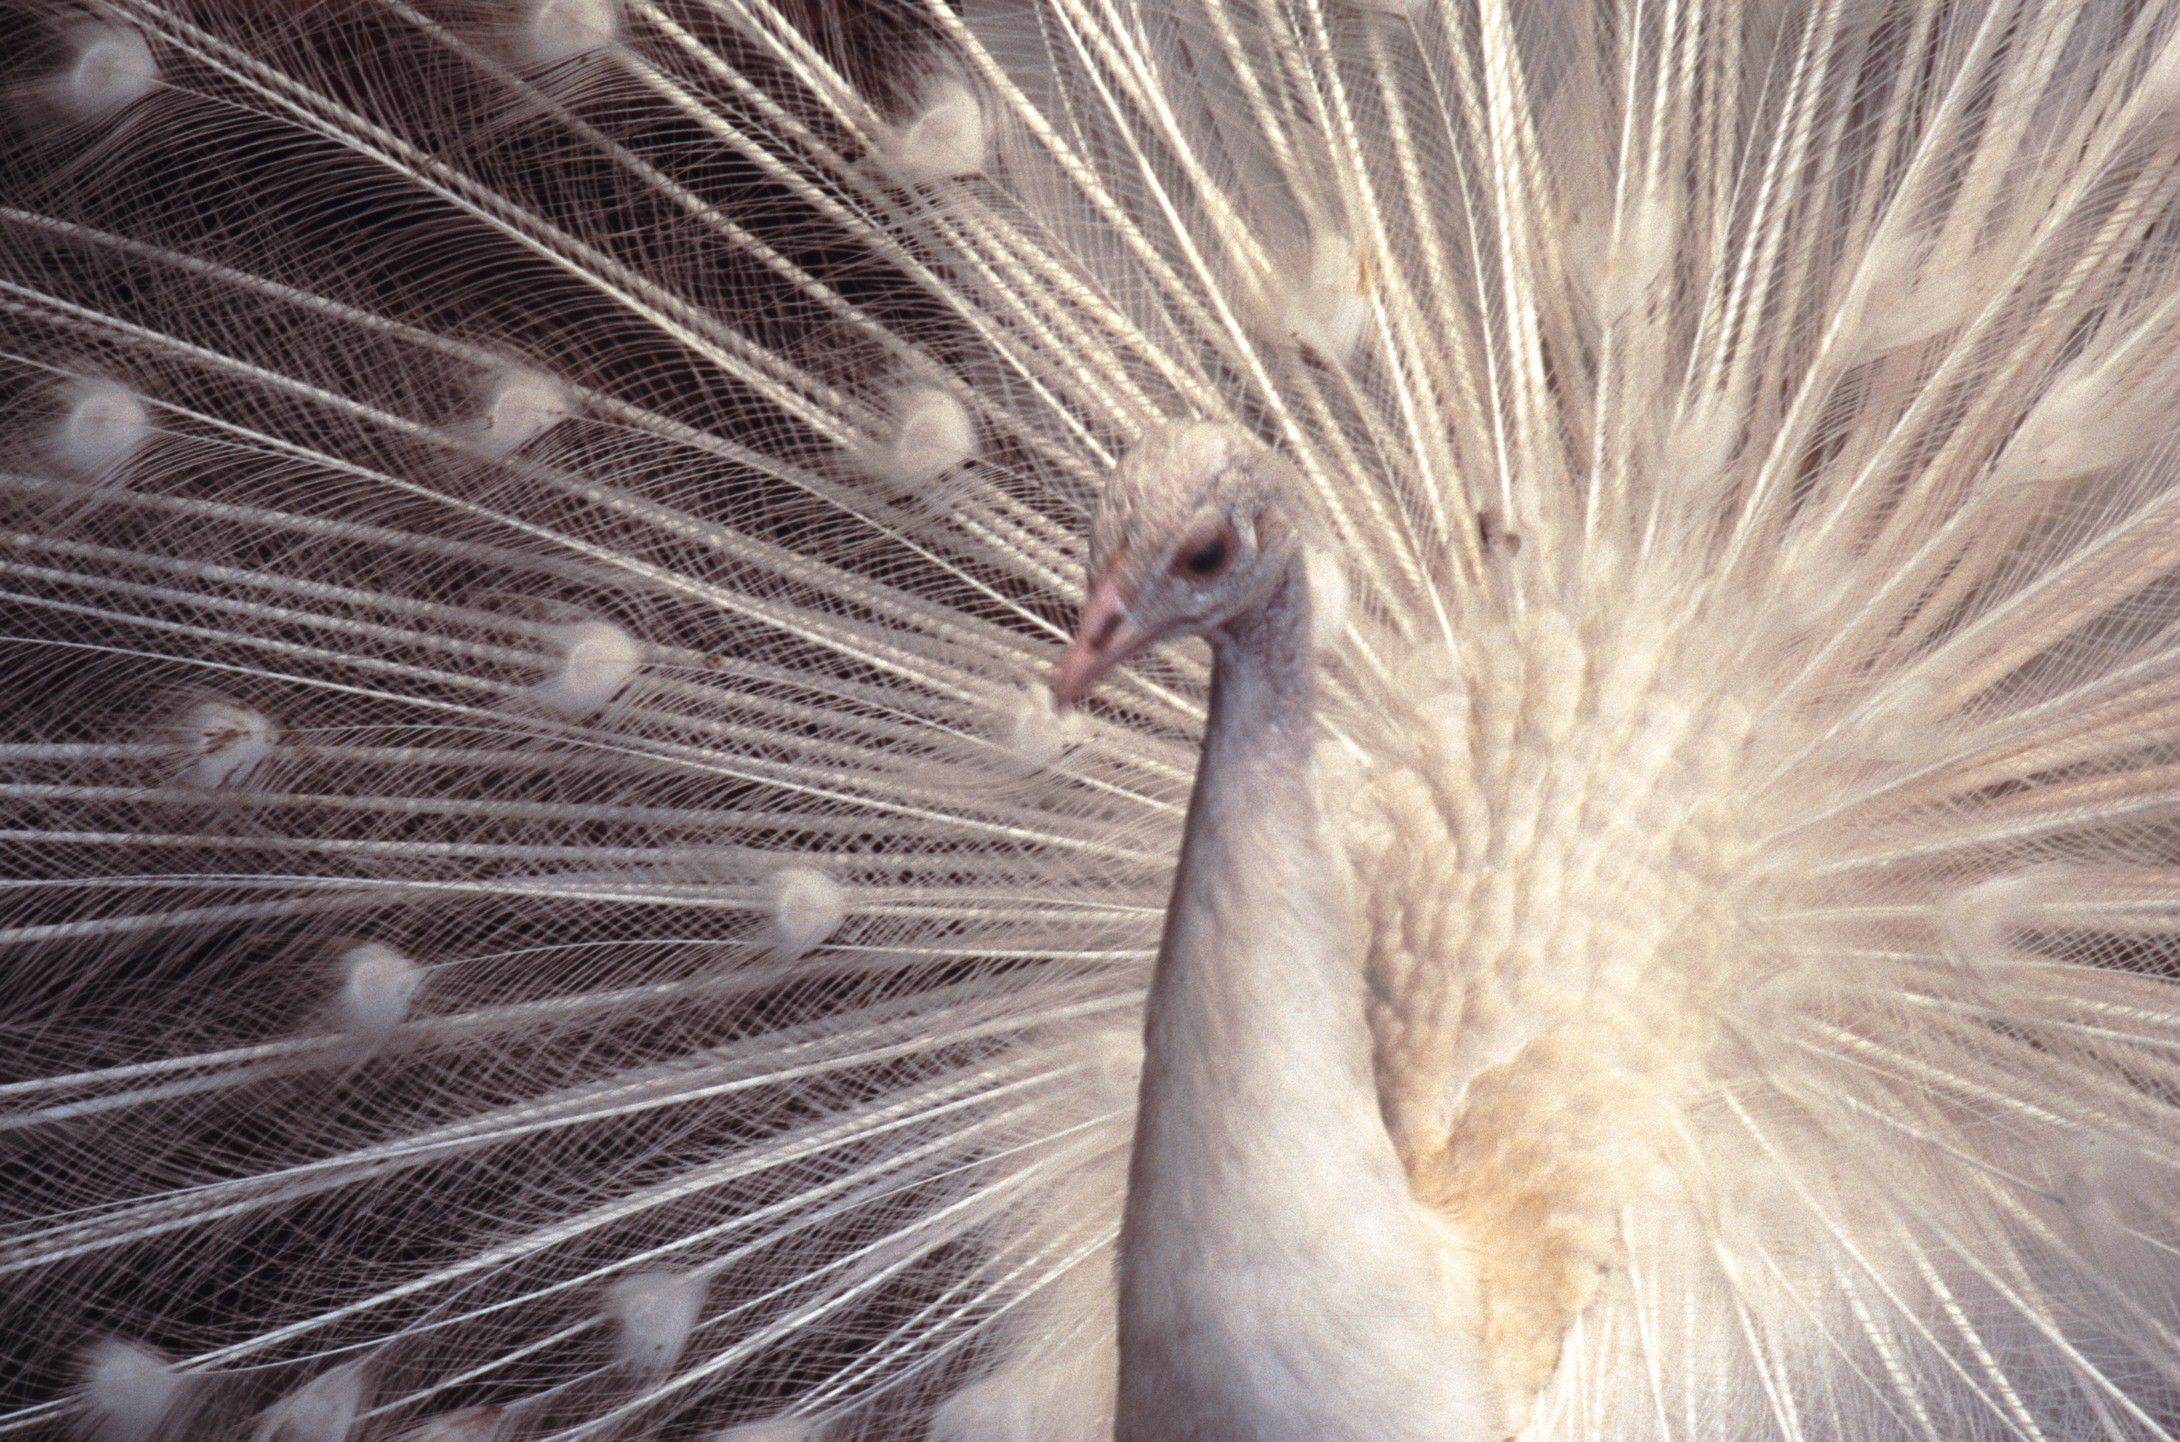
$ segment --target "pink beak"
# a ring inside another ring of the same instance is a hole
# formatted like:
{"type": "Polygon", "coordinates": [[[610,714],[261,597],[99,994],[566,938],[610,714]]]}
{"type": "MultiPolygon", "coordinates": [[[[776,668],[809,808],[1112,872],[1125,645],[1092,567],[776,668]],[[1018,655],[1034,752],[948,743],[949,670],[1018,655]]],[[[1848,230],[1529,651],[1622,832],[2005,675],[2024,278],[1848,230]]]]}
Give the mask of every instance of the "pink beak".
{"type": "Polygon", "coordinates": [[[1112,669],[1142,648],[1150,639],[1130,616],[1111,574],[1096,583],[1084,605],[1076,632],[1061,660],[1053,679],[1053,695],[1057,707],[1063,711],[1075,705],[1112,669]]]}

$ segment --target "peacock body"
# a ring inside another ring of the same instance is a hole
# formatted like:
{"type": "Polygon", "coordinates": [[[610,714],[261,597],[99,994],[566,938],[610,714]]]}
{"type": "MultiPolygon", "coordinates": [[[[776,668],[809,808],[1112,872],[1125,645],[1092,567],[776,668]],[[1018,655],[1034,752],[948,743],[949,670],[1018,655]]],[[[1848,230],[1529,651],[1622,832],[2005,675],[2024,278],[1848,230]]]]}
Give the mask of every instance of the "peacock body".
{"type": "Polygon", "coordinates": [[[1411,1188],[1464,1240],[1486,1378],[1521,1439],[2168,1439],[2180,1430],[2180,691],[2180,380],[2180,6],[2161,0],[1378,0],[903,0],[851,14],[769,0],[332,0],[320,5],[41,0],[12,6],[0,191],[0,450],[6,670],[0,1083],[1,1436],[447,1442],[614,1437],[1104,1442],[1115,1428],[1115,1271],[1150,985],[1205,707],[1202,649],[1165,647],[1068,712],[1048,692],[1108,476],[1169,422],[1204,420],[1276,452],[1306,513],[1321,803],[1383,1122],[1411,1188]]]}

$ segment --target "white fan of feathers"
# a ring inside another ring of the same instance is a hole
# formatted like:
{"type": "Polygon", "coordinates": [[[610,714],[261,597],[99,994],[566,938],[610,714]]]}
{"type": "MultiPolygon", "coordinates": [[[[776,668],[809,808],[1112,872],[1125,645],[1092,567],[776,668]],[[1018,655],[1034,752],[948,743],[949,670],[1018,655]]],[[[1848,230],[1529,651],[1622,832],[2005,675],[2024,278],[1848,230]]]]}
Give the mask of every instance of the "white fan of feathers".
{"type": "Polygon", "coordinates": [[[1141,436],[1182,418],[1238,427],[1291,462],[1310,507],[1327,800],[1352,878],[1384,1119],[1418,1189],[1478,1238],[1483,1329],[1526,1440],[2149,1439],[2180,1433],[2180,469],[2180,5],[2168,0],[897,0],[859,13],[745,0],[44,1],[14,8],[0,182],[0,551],[6,655],[0,1244],[0,1437],[383,1439],[683,1438],[1087,1442],[1113,1434],[1113,1265],[1151,971],[1204,707],[1203,650],[1170,646],[1065,715],[1048,696],[1102,479],[1141,436]]]}

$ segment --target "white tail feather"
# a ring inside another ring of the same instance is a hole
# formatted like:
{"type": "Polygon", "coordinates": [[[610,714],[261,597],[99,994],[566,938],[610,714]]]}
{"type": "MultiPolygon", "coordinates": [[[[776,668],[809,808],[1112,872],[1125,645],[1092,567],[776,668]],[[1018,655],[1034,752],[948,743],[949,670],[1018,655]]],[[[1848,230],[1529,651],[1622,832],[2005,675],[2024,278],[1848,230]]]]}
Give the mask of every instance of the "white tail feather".
{"type": "Polygon", "coordinates": [[[176,1371],[168,1360],[150,1349],[118,1339],[107,1339],[95,1345],[86,1357],[84,1390],[90,1434],[98,1442],[144,1442],[159,1435],[180,1408],[188,1379],[176,1371]]]}
{"type": "Polygon", "coordinates": [[[1064,715],[1047,681],[1083,593],[1083,534],[1114,461],[1170,420],[1201,419],[1278,452],[1304,495],[1327,776],[1382,1112],[1415,1187],[1471,1242],[1485,1351],[1521,1442],[2171,1442],[2180,1416],[2180,567],[2174,563],[2180,0],[1847,0],[1843,3],[1083,0],[812,6],[753,0],[338,0],[289,8],[181,0],[0,0],[19,45],[1,58],[0,463],[4,827],[0,1440],[75,1426],[99,1441],[881,1436],[952,1442],[1110,1442],[1115,1371],[1113,1255],[1142,1068],[1139,1023],[1194,772],[1208,668],[1192,647],[1148,654],[1064,715]]]}

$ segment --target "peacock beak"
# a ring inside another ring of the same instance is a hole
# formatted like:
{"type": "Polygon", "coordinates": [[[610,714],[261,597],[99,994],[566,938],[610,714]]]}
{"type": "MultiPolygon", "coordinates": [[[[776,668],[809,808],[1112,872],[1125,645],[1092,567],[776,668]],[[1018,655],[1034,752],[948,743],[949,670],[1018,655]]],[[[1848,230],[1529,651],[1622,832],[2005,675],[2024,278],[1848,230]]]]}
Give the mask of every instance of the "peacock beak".
{"type": "Polygon", "coordinates": [[[1052,686],[1056,707],[1064,712],[1085,697],[1109,671],[1142,648],[1151,637],[1132,619],[1114,578],[1109,574],[1094,586],[1084,606],[1075,633],[1058,666],[1052,686]]]}

